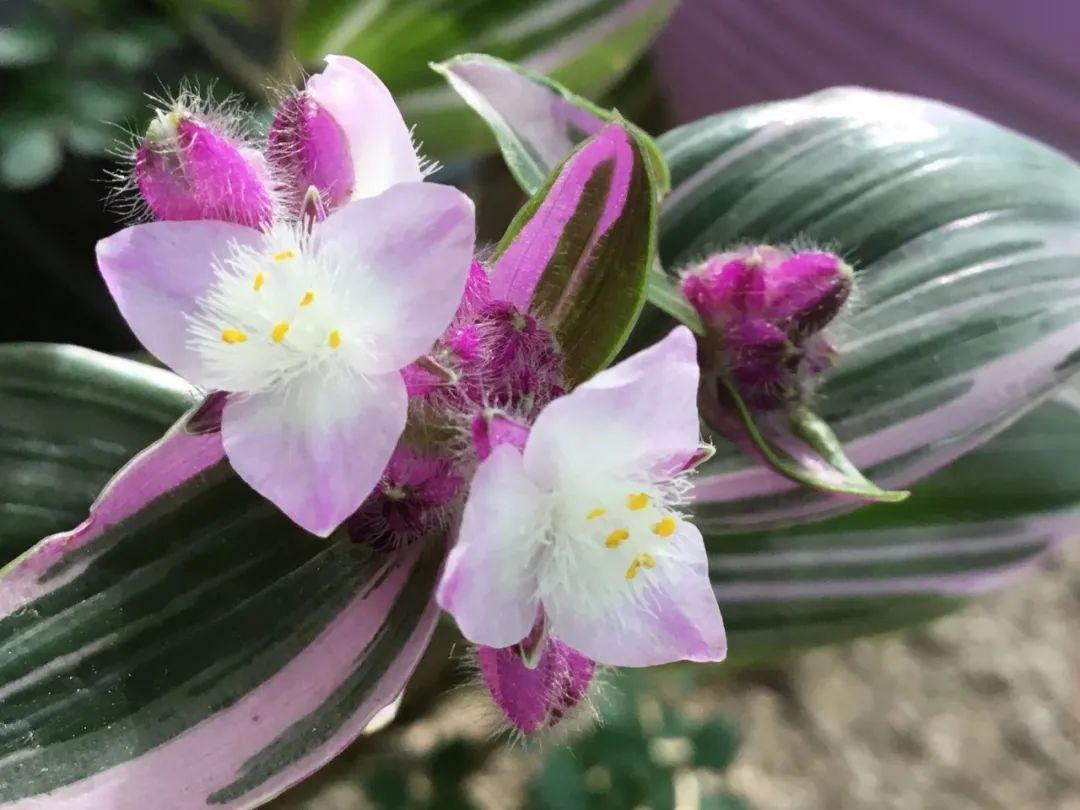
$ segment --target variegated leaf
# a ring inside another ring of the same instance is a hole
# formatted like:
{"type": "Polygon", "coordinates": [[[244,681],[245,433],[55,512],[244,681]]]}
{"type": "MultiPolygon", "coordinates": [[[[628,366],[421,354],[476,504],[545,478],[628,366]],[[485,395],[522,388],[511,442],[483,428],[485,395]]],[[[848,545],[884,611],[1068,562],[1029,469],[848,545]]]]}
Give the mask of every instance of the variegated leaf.
{"type": "Polygon", "coordinates": [[[724,615],[733,658],[744,661],[915,623],[954,609],[968,598],[1001,586],[1038,566],[1064,542],[1080,538],[1080,467],[1072,461],[1080,454],[1080,397],[1072,389],[1028,415],[985,445],[917,484],[906,503],[891,505],[878,504],[818,523],[764,532],[708,537],[710,571],[724,615]]]}
{"type": "Polygon", "coordinates": [[[653,259],[656,209],[655,185],[643,145],[630,132],[617,124],[611,124],[582,144],[554,172],[548,182],[519,213],[498,246],[492,260],[491,295],[533,312],[550,326],[564,350],[564,370],[569,383],[581,382],[605,366],[622,346],[644,302],[646,275],[653,259]]]}
{"type": "MultiPolygon", "coordinates": [[[[0,807],[132,810],[257,806],[314,771],[356,737],[373,715],[397,697],[428,641],[438,614],[431,595],[444,551],[444,539],[381,552],[340,532],[328,541],[306,534],[234,476],[224,457],[218,432],[188,433],[185,417],[160,441],[136,457],[117,475],[78,527],[43,540],[3,570],[0,580],[0,807]]],[[[81,399],[67,401],[65,413],[76,424],[85,413],[130,413],[131,368],[112,369],[104,359],[86,376],[81,399]]],[[[139,395],[170,401],[178,383],[161,371],[154,381],[163,391],[139,395]]],[[[37,391],[64,390],[62,382],[47,383],[56,368],[42,363],[37,391]]],[[[28,421],[42,400],[30,396],[24,403],[28,421]]],[[[91,443],[93,419],[86,419],[84,439],[91,443]]]]}

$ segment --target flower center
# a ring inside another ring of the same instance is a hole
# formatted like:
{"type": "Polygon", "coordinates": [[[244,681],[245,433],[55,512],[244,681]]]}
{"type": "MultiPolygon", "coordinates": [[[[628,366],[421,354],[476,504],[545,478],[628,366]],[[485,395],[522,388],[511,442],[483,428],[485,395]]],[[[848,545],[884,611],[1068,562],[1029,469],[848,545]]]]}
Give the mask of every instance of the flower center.
{"type": "Polygon", "coordinates": [[[262,251],[238,246],[230,257],[215,268],[215,278],[196,313],[188,316],[191,347],[200,354],[207,376],[206,387],[239,392],[252,392],[283,384],[299,374],[320,366],[349,370],[363,364],[363,341],[348,330],[349,297],[338,280],[343,269],[333,259],[313,253],[304,234],[289,226],[271,232],[262,251]]]}
{"type": "Polygon", "coordinates": [[[598,505],[583,513],[580,533],[590,543],[603,545],[604,549],[623,552],[610,555],[612,564],[623,570],[625,580],[635,580],[640,572],[655,567],[657,554],[662,552],[665,540],[673,535],[677,528],[677,517],[666,510],[662,495],[657,492],[631,491],[620,497],[608,497],[604,505],[598,505]]]}
{"type": "Polygon", "coordinates": [[[648,580],[666,564],[673,551],[672,543],[681,519],[669,506],[680,501],[681,480],[651,484],[630,480],[577,479],[561,483],[554,498],[544,537],[544,551],[538,559],[541,570],[539,581],[541,599],[551,598],[565,603],[565,597],[571,598],[583,615],[606,616],[629,596],[646,598],[648,580]]]}

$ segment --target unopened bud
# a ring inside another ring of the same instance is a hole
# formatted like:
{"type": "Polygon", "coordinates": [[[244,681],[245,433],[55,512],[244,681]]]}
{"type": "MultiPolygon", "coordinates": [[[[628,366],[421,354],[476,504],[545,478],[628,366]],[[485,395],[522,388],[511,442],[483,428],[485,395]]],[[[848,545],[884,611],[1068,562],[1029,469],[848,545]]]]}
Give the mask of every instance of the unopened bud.
{"type": "Polygon", "coordinates": [[[711,257],[684,277],[683,293],[700,315],[709,333],[703,363],[728,376],[749,408],[756,410],[773,410],[800,398],[810,378],[828,367],[836,351],[818,333],[839,314],[852,289],[853,275],[851,268],[835,255],[818,251],[794,252],[765,246],[711,257]]]}
{"type": "Polygon", "coordinates": [[[270,129],[268,154],[272,163],[285,179],[283,183],[286,196],[296,194],[292,204],[300,204],[305,190],[312,186],[317,189],[326,207],[331,210],[351,200],[355,178],[352,159],[345,133],[329,111],[312,98],[306,91],[285,99],[278,110],[270,129]]]}
{"type": "Polygon", "coordinates": [[[422,453],[402,444],[395,450],[377,487],[360,508],[346,523],[348,532],[354,541],[369,543],[381,548],[395,547],[418,540],[444,527],[448,517],[448,509],[464,483],[455,472],[451,460],[422,453]]]}
{"type": "Polygon", "coordinates": [[[157,220],[219,220],[257,227],[268,222],[272,214],[271,186],[265,159],[259,151],[179,104],[167,111],[161,109],[136,148],[134,178],[140,195],[157,220]]]}
{"type": "Polygon", "coordinates": [[[587,692],[595,670],[595,663],[555,638],[541,639],[542,619],[523,644],[499,649],[481,646],[477,648],[477,659],[482,680],[508,723],[523,734],[530,734],[542,728],[553,726],[582,702],[587,692]],[[531,667],[522,656],[522,648],[537,643],[542,644],[531,667]]]}

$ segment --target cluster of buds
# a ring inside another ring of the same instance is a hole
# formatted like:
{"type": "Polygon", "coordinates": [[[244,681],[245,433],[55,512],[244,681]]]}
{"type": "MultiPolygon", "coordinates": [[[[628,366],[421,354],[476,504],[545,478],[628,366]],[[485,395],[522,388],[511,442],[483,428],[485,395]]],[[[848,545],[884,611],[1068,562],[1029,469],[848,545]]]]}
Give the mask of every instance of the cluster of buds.
{"type": "MultiPolygon", "coordinates": [[[[683,279],[683,293],[701,317],[708,333],[702,344],[701,361],[704,372],[725,375],[749,409],[758,412],[777,411],[804,401],[816,376],[831,365],[836,350],[821,331],[838,315],[852,290],[853,270],[836,255],[819,251],[797,252],[767,246],[717,254],[688,272],[683,279]]],[[[706,389],[706,399],[713,399],[714,392],[722,404],[724,393],[706,389]]]]}
{"type": "Polygon", "coordinates": [[[262,227],[282,219],[298,220],[312,191],[318,195],[322,212],[328,213],[355,199],[375,196],[396,183],[423,181],[425,170],[413,147],[410,133],[388,91],[370,71],[354,60],[331,55],[326,70],[311,77],[304,88],[283,98],[263,145],[246,135],[252,128],[230,101],[216,106],[186,91],[155,112],[155,117],[134,147],[133,183],[142,204],[154,219],[176,221],[217,220],[262,227]]]}
{"type": "Polygon", "coordinates": [[[473,262],[463,299],[453,322],[423,361],[406,369],[406,380],[411,394],[425,402],[431,412],[452,418],[458,415],[469,418],[486,408],[494,408],[513,413],[528,422],[553,398],[563,393],[561,353],[552,334],[534,315],[520,311],[512,303],[491,298],[487,271],[479,261],[473,262]]]}

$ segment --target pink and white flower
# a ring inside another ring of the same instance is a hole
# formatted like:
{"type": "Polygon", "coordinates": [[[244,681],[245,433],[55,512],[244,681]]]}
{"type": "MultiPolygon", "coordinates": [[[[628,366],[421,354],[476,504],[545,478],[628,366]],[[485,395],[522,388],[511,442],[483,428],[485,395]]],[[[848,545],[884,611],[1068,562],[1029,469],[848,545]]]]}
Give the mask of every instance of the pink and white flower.
{"type": "Polygon", "coordinates": [[[462,295],[474,247],[474,210],[468,198],[451,187],[428,183],[402,183],[371,197],[350,202],[317,223],[278,223],[265,231],[221,221],[157,222],[132,226],[98,243],[97,253],[100,270],[125,319],[147,350],[202,389],[228,391],[221,427],[225,452],[238,475],[307,530],[326,536],[357,508],[379,480],[406,424],[407,392],[400,370],[425,352],[451,321],[462,295]]]}
{"type": "Polygon", "coordinates": [[[476,470],[456,542],[438,590],[438,603],[454,616],[464,635],[477,644],[501,649],[517,644],[531,633],[539,615],[546,620],[551,637],[603,665],[648,666],[677,660],[716,661],[725,658],[727,640],[709,579],[706,553],[700,532],[678,512],[690,485],[682,471],[701,457],[697,400],[699,375],[694,337],[681,326],[660,343],[603,372],[547,406],[537,418],[521,450],[513,441],[496,445],[476,470]]]}

